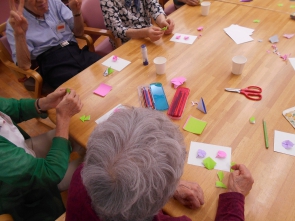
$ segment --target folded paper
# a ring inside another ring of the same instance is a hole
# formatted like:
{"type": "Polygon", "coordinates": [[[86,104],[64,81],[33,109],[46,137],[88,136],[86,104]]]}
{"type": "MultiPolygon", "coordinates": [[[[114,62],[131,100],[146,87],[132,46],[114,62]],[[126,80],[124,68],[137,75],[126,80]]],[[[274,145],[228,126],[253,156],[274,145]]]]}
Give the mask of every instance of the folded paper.
{"type": "Polygon", "coordinates": [[[215,157],[220,158],[226,158],[227,154],[223,151],[219,150],[217,153],[217,156],[215,157]]]}
{"type": "Polygon", "coordinates": [[[171,83],[173,84],[175,89],[179,86],[183,84],[186,80],[186,78],[182,77],[179,77],[171,79],[171,83]]]}
{"type": "Polygon", "coordinates": [[[202,158],[204,158],[206,156],[206,152],[204,150],[200,149],[199,150],[198,148],[197,157],[202,158]]]}
{"type": "Polygon", "coordinates": [[[290,140],[286,140],[282,142],[282,146],[286,149],[291,149],[294,145],[290,140]]]}
{"type": "Polygon", "coordinates": [[[216,181],[216,185],[215,183],[216,187],[223,188],[227,188],[227,186],[223,183],[220,181],[216,181]]]}
{"type": "Polygon", "coordinates": [[[201,100],[196,104],[198,104],[197,109],[198,109],[204,113],[207,114],[206,106],[204,101],[202,97],[201,100]]]}
{"type": "Polygon", "coordinates": [[[197,134],[201,134],[205,128],[207,124],[207,122],[200,120],[191,116],[190,115],[186,122],[184,126],[183,125],[183,129],[189,132],[197,134]]]}
{"type": "Polygon", "coordinates": [[[111,91],[112,87],[106,84],[102,83],[103,84],[100,84],[98,88],[92,92],[103,97],[105,96],[111,91]]]}
{"type": "Polygon", "coordinates": [[[209,170],[215,169],[214,168],[216,164],[216,163],[212,158],[208,157],[203,160],[203,164],[205,167],[206,168],[209,170]]]}

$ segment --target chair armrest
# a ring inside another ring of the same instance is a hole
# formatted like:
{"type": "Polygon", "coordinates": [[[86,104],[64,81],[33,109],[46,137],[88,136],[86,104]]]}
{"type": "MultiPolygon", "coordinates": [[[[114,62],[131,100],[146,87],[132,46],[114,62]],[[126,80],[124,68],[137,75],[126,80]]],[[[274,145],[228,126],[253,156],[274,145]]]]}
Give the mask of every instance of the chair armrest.
{"type": "Polygon", "coordinates": [[[111,31],[109,30],[96,28],[90,27],[84,27],[84,33],[92,35],[98,35],[107,36],[112,39],[115,43],[115,47],[117,48],[122,45],[121,40],[122,39],[116,38],[115,37],[111,31]]]}
{"type": "Polygon", "coordinates": [[[74,36],[77,38],[85,40],[89,49],[89,51],[94,52],[95,52],[94,47],[94,43],[92,39],[89,35],[85,33],[86,34],[84,34],[81,36],[74,36]]]}

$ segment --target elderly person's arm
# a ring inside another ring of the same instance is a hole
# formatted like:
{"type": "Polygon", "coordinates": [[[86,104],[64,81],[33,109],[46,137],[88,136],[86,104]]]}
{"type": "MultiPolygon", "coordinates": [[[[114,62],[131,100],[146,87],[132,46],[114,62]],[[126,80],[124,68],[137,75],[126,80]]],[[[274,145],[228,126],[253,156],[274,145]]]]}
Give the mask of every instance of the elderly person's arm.
{"type": "Polygon", "coordinates": [[[74,25],[73,32],[75,35],[76,36],[82,36],[84,33],[84,21],[82,16],[81,11],[82,0],[70,0],[69,2],[69,6],[72,11],[74,19],[74,25]]]}
{"type": "Polygon", "coordinates": [[[0,111],[10,116],[12,120],[16,123],[29,119],[40,114],[40,110],[45,111],[52,108],[56,108],[57,121],[56,130],[56,134],[52,141],[51,147],[45,159],[41,158],[36,158],[26,153],[24,149],[19,148],[5,138],[1,138],[0,147],[0,154],[2,157],[0,160],[0,180],[15,187],[24,187],[31,186],[43,188],[52,185],[57,185],[65,175],[71,150],[70,142],[68,140],[68,130],[71,117],[82,109],[82,105],[78,95],[73,90],[68,94],[65,89],[58,89],[46,97],[39,100],[27,99],[20,100],[0,98],[0,111]]]}
{"type": "Polygon", "coordinates": [[[228,192],[226,193],[220,194],[218,207],[215,220],[218,221],[228,220],[232,220],[243,221],[244,219],[244,203],[245,197],[250,191],[254,182],[250,172],[243,164],[237,164],[231,167],[234,171],[230,174],[228,182],[228,192]]]}
{"type": "Polygon", "coordinates": [[[15,48],[12,48],[12,51],[16,50],[16,61],[19,67],[25,70],[28,70],[31,66],[30,52],[29,52],[26,41],[26,34],[28,27],[28,23],[26,19],[23,15],[24,4],[24,0],[20,0],[18,7],[16,5],[14,1],[15,0],[9,0],[10,2],[10,10],[9,24],[11,25],[12,29],[13,30],[7,30],[8,40],[12,39],[13,36],[14,38],[14,42],[11,41],[10,44],[15,48]]]}

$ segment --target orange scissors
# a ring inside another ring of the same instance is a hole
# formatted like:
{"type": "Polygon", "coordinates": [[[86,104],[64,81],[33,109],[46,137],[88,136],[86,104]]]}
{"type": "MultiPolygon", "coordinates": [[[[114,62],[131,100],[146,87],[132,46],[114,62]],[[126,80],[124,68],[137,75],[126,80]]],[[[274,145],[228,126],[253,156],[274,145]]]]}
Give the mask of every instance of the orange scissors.
{"type": "Polygon", "coordinates": [[[248,87],[241,89],[229,88],[225,88],[226,91],[239,93],[244,95],[247,98],[251,100],[258,101],[262,99],[262,94],[261,96],[262,89],[260,87],[256,86],[248,86],[248,87]]]}

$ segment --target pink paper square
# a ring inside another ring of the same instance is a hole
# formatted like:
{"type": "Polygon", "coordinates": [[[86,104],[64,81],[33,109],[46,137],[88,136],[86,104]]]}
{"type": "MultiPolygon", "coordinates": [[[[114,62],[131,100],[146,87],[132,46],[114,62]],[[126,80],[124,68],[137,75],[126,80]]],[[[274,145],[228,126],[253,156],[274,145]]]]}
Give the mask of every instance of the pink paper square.
{"type": "Polygon", "coordinates": [[[107,95],[110,91],[112,88],[112,87],[103,83],[101,83],[97,89],[92,92],[103,97],[107,95]]]}

